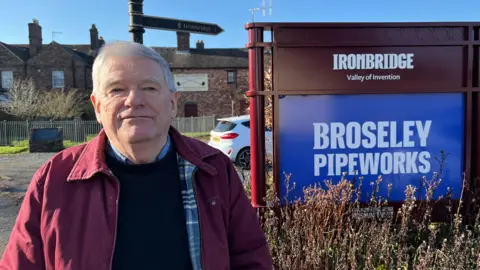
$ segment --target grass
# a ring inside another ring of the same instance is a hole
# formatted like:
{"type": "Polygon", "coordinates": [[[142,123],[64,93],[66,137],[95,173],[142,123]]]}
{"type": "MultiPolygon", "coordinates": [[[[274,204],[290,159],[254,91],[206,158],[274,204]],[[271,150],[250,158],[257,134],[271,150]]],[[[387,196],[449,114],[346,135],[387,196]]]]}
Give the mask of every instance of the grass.
{"type": "Polygon", "coordinates": [[[23,152],[27,152],[29,148],[27,139],[22,141],[13,141],[13,142],[12,146],[0,146],[0,155],[9,155],[23,153],[23,152]]]}
{"type": "Polygon", "coordinates": [[[195,133],[182,133],[183,135],[194,138],[208,137],[210,136],[210,132],[197,132],[195,133]]]}
{"type": "Polygon", "coordinates": [[[8,146],[0,146],[0,155],[8,155],[22,153],[28,151],[28,147],[24,147],[8,146]]]}
{"type": "MultiPolygon", "coordinates": [[[[28,152],[29,148],[29,144],[28,140],[24,140],[20,141],[14,141],[11,146],[0,146],[0,155],[8,155],[17,154],[21,153],[28,152]]],[[[204,141],[208,141],[209,136],[210,132],[199,132],[195,133],[182,133],[186,136],[198,139],[204,141]]],[[[63,143],[65,148],[76,146],[82,144],[91,140],[97,135],[95,134],[91,134],[86,136],[86,142],[73,142],[65,139],[63,143]]]]}
{"type": "Polygon", "coordinates": [[[210,132],[199,132],[195,133],[182,133],[183,135],[194,138],[200,140],[204,142],[208,142],[208,141],[210,137],[210,132]]]}

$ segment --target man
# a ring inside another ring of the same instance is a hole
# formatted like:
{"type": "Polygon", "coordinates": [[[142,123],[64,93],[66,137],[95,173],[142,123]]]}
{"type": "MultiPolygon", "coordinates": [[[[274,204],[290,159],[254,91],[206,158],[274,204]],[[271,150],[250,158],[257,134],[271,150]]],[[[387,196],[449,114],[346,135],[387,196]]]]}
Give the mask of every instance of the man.
{"type": "Polygon", "coordinates": [[[95,61],[92,73],[94,87],[91,97],[97,119],[104,127],[97,137],[87,144],[67,149],[56,155],[36,172],[28,189],[0,265],[0,269],[71,269],[75,270],[130,269],[205,269],[209,270],[232,269],[273,269],[265,237],[260,227],[257,216],[244,192],[240,179],[229,159],[219,151],[199,141],[182,136],[170,125],[176,115],[178,95],[167,62],[153,50],[137,43],[117,42],[104,46],[95,61]]]}

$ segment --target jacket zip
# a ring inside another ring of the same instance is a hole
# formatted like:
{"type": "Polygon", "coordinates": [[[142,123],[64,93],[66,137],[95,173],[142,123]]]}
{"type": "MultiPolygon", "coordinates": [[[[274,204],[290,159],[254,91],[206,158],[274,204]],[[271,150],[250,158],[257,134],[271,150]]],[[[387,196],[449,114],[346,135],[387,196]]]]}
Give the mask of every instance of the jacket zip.
{"type": "Polygon", "coordinates": [[[110,265],[109,269],[112,270],[113,268],[113,263],[115,248],[117,235],[118,217],[119,202],[120,190],[120,182],[116,176],[110,171],[111,178],[112,177],[113,177],[117,184],[117,193],[116,204],[115,209],[116,207],[115,219],[115,223],[114,236],[112,249],[111,256],[110,265]]]}
{"type": "Polygon", "coordinates": [[[192,185],[197,205],[198,219],[199,229],[200,235],[199,233],[200,245],[201,258],[200,256],[201,264],[201,269],[206,270],[205,264],[204,261],[204,256],[202,238],[202,227],[200,219],[200,210],[198,206],[198,196],[197,192],[196,187],[195,175],[198,169],[196,166],[192,173],[192,185]]]}

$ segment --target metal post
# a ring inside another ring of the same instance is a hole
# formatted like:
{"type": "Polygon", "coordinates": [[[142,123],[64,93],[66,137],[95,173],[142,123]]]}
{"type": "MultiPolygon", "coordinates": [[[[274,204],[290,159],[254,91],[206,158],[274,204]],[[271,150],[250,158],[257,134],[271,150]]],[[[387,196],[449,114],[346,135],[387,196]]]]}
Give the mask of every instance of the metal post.
{"type": "Polygon", "coordinates": [[[251,166],[251,198],[253,207],[260,207],[265,206],[266,187],[265,154],[265,129],[264,106],[264,96],[255,92],[260,91],[264,91],[264,48],[256,44],[263,41],[263,28],[258,28],[254,27],[248,29],[249,45],[249,91],[248,95],[250,100],[250,138],[251,144],[250,148],[251,166]]]}
{"type": "MultiPolygon", "coordinates": [[[[467,224],[472,224],[475,219],[475,214],[478,209],[477,203],[472,203],[472,199],[477,201],[480,196],[480,144],[477,139],[472,139],[472,153],[470,157],[472,161],[471,163],[470,184],[470,188],[473,192],[473,194],[469,194],[470,198],[467,202],[467,207],[466,211],[469,215],[469,219],[467,220],[467,224]]],[[[472,111],[473,115],[472,120],[472,134],[471,138],[477,138],[480,134],[480,110],[477,108],[480,104],[480,93],[473,93],[472,96],[473,100],[472,105],[472,111]]],[[[479,78],[477,74],[477,79],[479,78]]]]}
{"type": "Polygon", "coordinates": [[[24,136],[28,138],[30,133],[30,124],[29,120],[26,120],[26,134],[25,132],[26,136],[24,136]]]}
{"type": "MultiPolygon", "coordinates": [[[[475,214],[478,210],[478,204],[471,201],[477,202],[480,196],[480,144],[477,139],[480,134],[480,111],[479,107],[480,103],[480,95],[477,91],[472,94],[472,123],[470,140],[472,145],[472,149],[470,157],[465,157],[471,159],[470,179],[470,190],[474,191],[471,193],[466,205],[466,212],[469,214],[467,224],[474,224],[475,218],[475,214]]],[[[468,48],[469,57],[473,58],[473,66],[480,67],[480,59],[474,56],[475,54],[478,56],[480,52],[479,48],[470,44],[468,48]]],[[[480,71],[478,70],[472,74],[472,83],[467,85],[467,87],[480,87],[480,71]]],[[[470,32],[469,40],[473,41],[480,33],[480,29],[475,29],[475,33],[473,32],[474,28],[469,28],[470,32]]],[[[464,95],[468,98],[468,94],[464,95]]]]}
{"type": "Polygon", "coordinates": [[[3,122],[3,131],[4,143],[2,144],[6,145],[10,145],[8,144],[10,143],[7,137],[7,122],[5,119],[3,122]]]}
{"type": "Polygon", "coordinates": [[[132,33],[132,41],[142,44],[143,44],[143,34],[145,31],[143,25],[143,0],[129,0],[129,15],[130,19],[129,32],[132,33]]]}

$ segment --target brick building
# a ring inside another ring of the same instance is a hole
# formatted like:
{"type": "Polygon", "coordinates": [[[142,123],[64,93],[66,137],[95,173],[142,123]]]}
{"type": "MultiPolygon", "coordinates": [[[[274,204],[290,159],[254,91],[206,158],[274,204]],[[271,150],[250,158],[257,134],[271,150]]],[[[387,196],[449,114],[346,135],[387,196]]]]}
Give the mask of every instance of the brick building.
{"type": "Polygon", "coordinates": [[[48,44],[42,44],[42,29],[38,22],[35,20],[28,24],[29,32],[29,44],[13,45],[0,42],[0,61],[1,83],[0,87],[4,92],[11,86],[13,79],[29,77],[33,78],[40,89],[65,88],[91,89],[92,85],[91,80],[91,69],[95,54],[104,41],[98,37],[98,31],[94,24],[90,30],[91,41],[90,45],[66,45],[60,44],[54,41],[48,44]]]}
{"type": "Polygon", "coordinates": [[[179,98],[179,116],[213,115],[222,116],[237,115],[245,113],[246,105],[243,94],[248,88],[248,51],[245,49],[206,49],[203,41],[196,41],[196,47],[190,48],[190,33],[177,33],[177,48],[170,48],[154,47],[169,63],[175,78],[176,85],[180,93],[179,98]]]}
{"type": "MultiPolygon", "coordinates": [[[[184,117],[210,115],[223,116],[238,115],[246,113],[247,106],[243,94],[248,88],[248,53],[246,49],[213,49],[205,48],[203,41],[197,41],[194,47],[190,47],[190,33],[177,33],[177,47],[152,47],[158,52],[170,63],[179,92],[178,116],[184,117]]],[[[60,44],[54,41],[48,44],[42,44],[42,29],[38,21],[34,21],[28,24],[29,34],[29,44],[7,44],[0,42],[0,67],[1,77],[0,91],[6,91],[11,85],[14,78],[23,78],[27,76],[33,78],[40,89],[63,88],[78,88],[90,92],[92,87],[91,70],[94,58],[104,42],[103,38],[99,37],[97,28],[93,24],[90,30],[90,44],[76,45],[70,45],[60,44]]]]}

